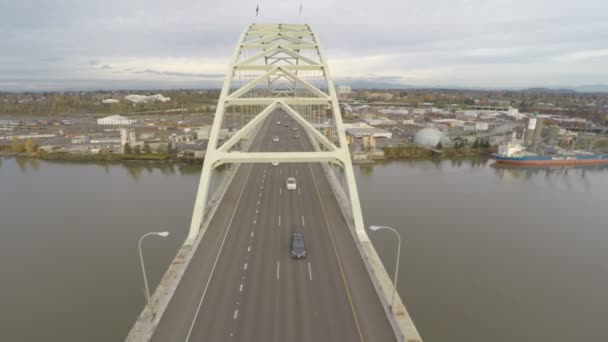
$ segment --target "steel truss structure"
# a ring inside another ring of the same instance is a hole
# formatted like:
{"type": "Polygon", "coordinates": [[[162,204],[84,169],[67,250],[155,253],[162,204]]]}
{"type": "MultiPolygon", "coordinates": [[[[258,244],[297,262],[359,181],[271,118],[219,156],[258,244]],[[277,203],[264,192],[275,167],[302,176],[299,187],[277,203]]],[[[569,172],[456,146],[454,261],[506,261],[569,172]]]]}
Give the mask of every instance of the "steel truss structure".
{"type": "Polygon", "coordinates": [[[198,236],[206,209],[212,171],[222,164],[233,163],[304,162],[318,162],[340,166],[344,180],[343,190],[351,209],[357,236],[362,241],[369,240],[364,228],[354,174],[336,93],[325,58],[321,51],[318,39],[307,24],[251,24],[242,34],[234,50],[220,96],[211,130],[197,194],[189,233],[185,244],[191,244],[198,236]],[[240,151],[240,147],[245,146],[244,142],[253,138],[262,124],[276,110],[280,110],[291,117],[304,129],[312,143],[316,147],[314,151],[300,152],[256,152],[240,151]],[[227,139],[220,140],[220,135],[229,128],[239,130],[227,139]]]}

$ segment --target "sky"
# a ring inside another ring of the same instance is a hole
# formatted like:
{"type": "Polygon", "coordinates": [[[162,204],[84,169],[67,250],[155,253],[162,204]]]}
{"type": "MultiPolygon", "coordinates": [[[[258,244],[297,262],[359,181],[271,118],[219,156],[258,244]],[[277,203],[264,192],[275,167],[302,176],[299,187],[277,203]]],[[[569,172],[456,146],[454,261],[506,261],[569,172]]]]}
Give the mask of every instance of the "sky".
{"type": "Polygon", "coordinates": [[[176,0],[172,1],[142,0],[9,0],[0,2],[0,91],[91,89],[155,89],[220,87],[232,51],[241,32],[251,23],[308,23],[318,35],[336,83],[343,84],[360,81],[430,87],[490,88],[567,87],[608,83],[608,0],[379,0],[373,1],[347,0],[176,0]],[[260,9],[259,17],[254,16],[257,4],[260,9]],[[302,15],[297,13],[302,2],[302,15]]]}

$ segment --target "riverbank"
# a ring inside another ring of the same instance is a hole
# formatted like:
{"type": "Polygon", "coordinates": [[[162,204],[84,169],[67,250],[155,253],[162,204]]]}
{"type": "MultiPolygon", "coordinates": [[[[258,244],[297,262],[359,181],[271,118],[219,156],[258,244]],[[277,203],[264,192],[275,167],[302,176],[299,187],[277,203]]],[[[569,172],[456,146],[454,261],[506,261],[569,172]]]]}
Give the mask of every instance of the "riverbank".
{"type": "Polygon", "coordinates": [[[469,157],[488,157],[497,151],[495,147],[483,148],[473,148],[469,147],[451,148],[429,149],[413,145],[400,145],[396,146],[386,146],[382,148],[385,159],[391,160],[394,159],[419,160],[434,158],[440,158],[447,159],[469,157]]]}
{"type": "Polygon", "coordinates": [[[80,154],[65,152],[54,152],[50,153],[42,152],[30,153],[0,152],[0,157],[9,157],[30,158],[48,161],[87,162],[97,163],[102,162],[144,163],[148,164],[152,163],[157,164],[201,164],[203,159],[195,159],[179,158],[172,154],[157,153],[143,154],[113,154],[109,153],[103,154],[80,154]]]}
{"type": "MultiPolygon", "coordinates": [[[[33,153],[17,153],[9,151],[0,151],[0,156],[31,158],[52,161],[91,162],[95,163],[104,162],[171,164],[202,164],[203,159],[181,158],[173,154],[159,153],[141,154],[114,154],[110,153],[90,154],[80,154],[65,152],[46,152],[40,151],[33,153]]],[[[386,160],[411,160],[444,159],[481,158],[487,158],[497,151],[495,148],[471,148],[467,147],[459,148],[428,149],[412,145],[400,145],[398,146],[386,146],[381,149],[384,153],[384,158],[376,159],[369,159],[367,163],[372,164],[386,160]]]]}

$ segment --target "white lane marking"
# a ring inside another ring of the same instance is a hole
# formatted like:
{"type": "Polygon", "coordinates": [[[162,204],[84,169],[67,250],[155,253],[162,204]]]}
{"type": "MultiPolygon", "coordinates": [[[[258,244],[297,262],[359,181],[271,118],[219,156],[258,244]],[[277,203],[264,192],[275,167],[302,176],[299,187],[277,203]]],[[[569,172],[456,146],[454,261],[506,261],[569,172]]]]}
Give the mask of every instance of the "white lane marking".
{"type": "Polygon", "coordinates": [[[251,235],[252,238],[254,236],[254,232],[252,230],[251,235]]]}
{"type": "MultiPolygon", "coordinates": [[[[243,284],[241,282],[239,292],[242,292],[243,288],[243,284]]],[[[310,263],[309,266],[310,268],[310,263]]]]}
{"type": "Polygon", "coordinates": [[[248,246],[248,252],[252,251],[251,250],[251,246],[248,246]]]}
{"type": "Polygon", "coordinates": [[[254,224],[256,224],[256,220],[254,218],[253,223],[254,224]]]}
{"type": "Polygon", "coordinates": [[[258,200],[257,204],[259,207],[260,203],[260,200],[258,200]]]}
{"type": "Polygon", "coordinates": [[[234,315],[233,318],[234,319],[236,320],[238,316],[238,309],[235,309],[234,315]]]}
{"type": "Polygon", "coordinates": [[[304,216],[302,216],[302,224],[304,227],[305,223],[304,216]]]}
{"type": "Polygon", "coordinates": [[[259,197],[263,196],[262,195],[261,191],[259,194],[259,197]]]}
{"type": "Polygon", "coordinates": [[[258,214],[258,209],[256,209],[256,214],[258,214]]]}
{"type": "Polygon", "coordinates": [[[310,280],[312,281],[312,275],[310,262],[308,262],[309,279],[310,280]]]}
{"type": "Polygon", "coordinates": [[[280,263],[281,262],[277,261],[277,271],[276,276],[277,280],[279,279],[280,271],[280,263]]]}
{"type": "Polygon", "coordinates": [[[296,176],[298,174],[298,170],[296,168],[295,172],[296,176]]]}
{"type": "Polygon", "coordinates": [[[298,195],[300,196],[301,195],[300,188],[298,188],[298,195]]]}
{"type": "Polygon", "coordinates": [[[279,188],[280,191],[280,195],[282,195],[282,188],[279,188]]]}
{"type": "Polygon", "coordinates": [[[253,165],[251,165],[246,178],[242,189],[238,199],[234,208],[234,210],[225,233],[217,255],[214,262],[211,272],[204,289],[202,296],[191,324],[188,333],[184,342],[188,342],[195,324],[197,318],[199,313],[211,280],[222,250],[238,207],[248,179],[251,173],[253,165]]]}
{"type": "Polygon", "coordinates": [[[243,269],[246,270],[247,270],[248,265],[249,264],[245,263],[243,269]]]}
{"type": "Polygon", "coordinates": [[[280,174],[282,174],[282,168],[280,171],[280,174]]]}
{"type": "Polygon", "coordinates": [[[278,219],[278,224],[280,227],[281,223],[281,217],[279,214],[278,219]]]}

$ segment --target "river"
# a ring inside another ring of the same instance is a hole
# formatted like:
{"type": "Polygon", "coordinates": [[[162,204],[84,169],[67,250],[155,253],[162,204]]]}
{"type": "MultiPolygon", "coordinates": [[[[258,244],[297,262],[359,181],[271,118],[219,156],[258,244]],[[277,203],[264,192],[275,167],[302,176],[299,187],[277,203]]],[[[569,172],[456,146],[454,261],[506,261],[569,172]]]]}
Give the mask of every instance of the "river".
{"type": "MultiPolygon", "coordinates": [[[[396,161],[355,167],[364,216],[367,224],[391,225],[400,231],[403,241],[400,269],[399,291],[425,341],[608,341],[605,319],[608,315],[608,247],[607,203],[608,199],[608,168],[515,169],[493,167],[491,161],[396,161]]],[[[0,160],[0,265],[3,276],[0,285],[0,341],[122,341],[145,304],[137,245],[139,238],[144,232],[166,230],[172,232],[168,238],[151,237],[144,240],[143,247],[150,284],[157,284],[186,235],[201,167],[63,163],[11,158],[0,160]]],[[[394,236],[387,230],[369,233],[391,275],[393,270],[396,245],[394,236]]]]}

